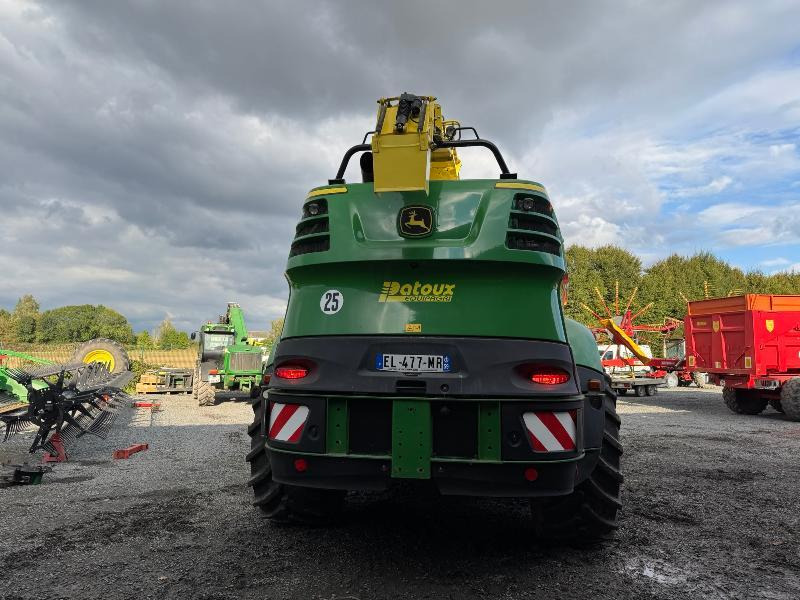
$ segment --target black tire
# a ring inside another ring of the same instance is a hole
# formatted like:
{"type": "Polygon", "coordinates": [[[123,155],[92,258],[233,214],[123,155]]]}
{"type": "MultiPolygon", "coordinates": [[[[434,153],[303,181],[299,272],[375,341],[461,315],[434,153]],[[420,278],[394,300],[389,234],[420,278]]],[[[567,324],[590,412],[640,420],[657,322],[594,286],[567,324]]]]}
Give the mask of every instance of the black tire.
{"type": "Polygon", "coordinates": [[[760,413],[766,408],[768,401],[766,399],[759,397],[757,393],[752,390],[726,387],[723,390],[723,400],[727,407],[733,412],[739,414],[755,415],[760,413]]]}
{"type": "Polygon", "coordinates": [[[776,411],[780,413],[784,413],[785,411],[783,409],[780,398],[776,398],[772,397],[774,398],[769,398],[768,402],[771,407],[776,411]]]}
{"type": "Polygon", "coordinates": [[[216,402],[216,388],[210,383],[206,381],[198,380],[197,397],[199,407],[200,406],[214,406],[216,402]]]}
{"type": "Polygon", "coordinates": [[[85,362],[85,359],[94,351],[102,350],[107,352],[113,357],[114,363],[112,372],[117,373],[130,370],[130,360],[126,350],[119,342],[106,338],[96,338],[80,344],[72,355],[71,362],[85,362]]]}
{"type": "Polygon", "coordinates": [[[646,387],[648,386],[638,385],[636,386],[635,387],[635,396],[640,397],[641,397],[645,396],[647,392],[646,387]]]}
{"type": "Polygon", "coordinates": [[[784,413],[789,418],[796,421],[800,421],[800,377],[796,377],[787,381],[783,386],[781,390],[780,403],[784,413]]]}
{"type": "Polygon", "coordinates": [[[248,433],[251,439],[251,449],[246,458],[250,464],[251,476],[247,484],[253,488],[254,498],[253,505],[259,508],[266,517],[278,521],[292,521],[312,525],[323,525],[335,519],[343,510],[345,492],[340,490],[330,490],[282,485],[273,480],[268,456],[265,449],[266,437],[262,430],[262,422],[266,422],[264,413],[267,402],[261,396],[250,401],[254,411],[254,421],[248,428],[248,433]]]}
{"type": "Polygon", "coordinates": [[[251,399],[255,399],[259,397],[260,396],[262,392],[262,388],[260,386],[254,385],[250,388],[249,396],[251,399]]]}
{"type": "Polygon", "coordinates": [[[707,389],[711,387],[708,382],[707,374],[702,372],[694,371],[692,374],[692,379],[697,387],[703,389],[707,389]]]}
{"type": "Polygon", "coordinates": [[[627,395],[628,391],[628,389],[624,388],[620,388],[622,389],[617,389],[616,392],[618,396],[623,396],[627,395]]]}
{"type": "Polygon", "coordinates": [[[621,421],[616,411],[616,397],[608,393],[605,402],[605,423],[603,440],[597,465],[588,478],[579,484],[571,494],[565,496],[533,499],[530,504],[537,536],[544,541],[594,542],[612,537],[618,526],[618,511],[622,508],[621,493],[623,478],[620,467],[620,460],[623,450],[619,437],[621,421]]]}
{"type": "Polygon", "coordinates": [[[657,394],[657,386],[655,385],[647,385],[646,388],[646,395],[648,396],[652,396],[657,394]]]}

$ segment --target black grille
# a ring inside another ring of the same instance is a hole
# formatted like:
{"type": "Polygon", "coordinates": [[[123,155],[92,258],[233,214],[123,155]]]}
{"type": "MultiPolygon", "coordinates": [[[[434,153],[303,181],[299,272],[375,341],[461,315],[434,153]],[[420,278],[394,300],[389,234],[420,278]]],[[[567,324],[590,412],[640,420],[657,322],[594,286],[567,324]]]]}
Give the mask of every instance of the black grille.
{"type": "Polygon", "coordinates": [[[305,220],[300,222],[296,227],[296,237],[319,233],[327,233],[329,230],[329,223],[327,217],[310,220],[305,220]]]}
{"type": "Polygon", "coordinates": [[[433,402],[431,408],[433,427],[433,454],[438,457],[476,458],[478,454],[478,412],[479,404],[475,402],[433,402]]]}
{"type": "Polygon", "coordinates": [[[558,237],[558,227],[551,221],[544,217],[533,214],[511,214],[509,221],[509,229],[520,229],[545,233],[558,237]]]}
{"type": "Polygon", "coordinates": [[[548,200],[542,197],[530,194],[515,194],[513,204],[513,209],[519,211],[537,213],[542,214],[553,217],[553,211],[552,206],[548,200]]]}
{"type": "Polygon", "coordinates": [[[392,424],[392,400],[374,399],[348,399],[348,424],[349,452],[359,454],[391,454],[392,424]]]}
{"type": "Polygon", "coordinates": [[[560,242],[539,236],[533,233],[529,234],[521,233],[514,233],[508,232],[506,239],[506,247],[510,249],[544,252],[556,255],[561,255],[561,246],[560,242]]]}
{"type": "Polygon", "coordinates": [[[330,249],[330,241],[329,236],[320,236],[297,241],[292,243],[289,255],[291,257],[309,253],[326,251],[330,249]]]}

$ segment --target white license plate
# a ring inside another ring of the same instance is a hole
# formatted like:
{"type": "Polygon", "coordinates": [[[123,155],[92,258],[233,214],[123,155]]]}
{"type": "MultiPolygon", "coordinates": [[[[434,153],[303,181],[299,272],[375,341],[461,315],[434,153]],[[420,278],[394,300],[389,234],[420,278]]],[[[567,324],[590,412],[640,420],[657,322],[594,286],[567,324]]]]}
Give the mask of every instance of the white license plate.
{"type": "Polygon", "coordinates": [[[208,378],[208,382],[211,383],[218,383],[222,380],[220,375],[209,375],[208,378]]]}
{"type": "Polygon", "coordinates": [[[381,371],[404,372],[451,372],[451,361],[449,355],[428,355],[406,354],[378,354],[376,357],[376,369],[381,371]]]}

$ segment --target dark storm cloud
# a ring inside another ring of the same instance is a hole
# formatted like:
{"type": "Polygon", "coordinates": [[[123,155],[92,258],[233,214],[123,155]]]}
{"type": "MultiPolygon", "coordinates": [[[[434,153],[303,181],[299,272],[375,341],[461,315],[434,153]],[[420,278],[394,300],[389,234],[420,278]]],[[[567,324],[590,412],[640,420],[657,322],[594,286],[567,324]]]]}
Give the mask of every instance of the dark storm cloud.
{"type": "MultiPolygon", "coordinates": [[[[610,190],[657,215],[659,199],[647,181],[617,168],[607,148],[619,141],[609,136],[600,162],[577,141],[566,147],[546,135],[555,120],[575,116],[613,128],[660,120],[753,71],[796,42],[796,17],[790,4],[759,2],[757,16],[746,3],[488,2],[260,2],[54,1],[0,3],[0,204],[5,220],[3,252],[16,276],[0,293],[0,305],[9,306],[23,293],[32,292],[49,306],[75,302],[103,302],[122,309],[141,327],[151,327],[167,314],[187,328],[218,313],[227,300],[240,300],[260,327],[280,313],[287,293],[282,271],[304,192],[331,177],[344,150],[373,126],[375,98],[407,91],[439,95],[446,112],[501,143],[521,171],[535,167],[561,181],[577,180],[572,167],[586,169],[581,185],[587,187],[594,168],[615,173],[610,190]]],[[[565,230],[582,231],[588,223],[605,233],[626,229],[605,221],[607,194],[573,194],[563,185],[565,230]]],[[[622,218],[642,218],[634,209],[622,218]]]]}

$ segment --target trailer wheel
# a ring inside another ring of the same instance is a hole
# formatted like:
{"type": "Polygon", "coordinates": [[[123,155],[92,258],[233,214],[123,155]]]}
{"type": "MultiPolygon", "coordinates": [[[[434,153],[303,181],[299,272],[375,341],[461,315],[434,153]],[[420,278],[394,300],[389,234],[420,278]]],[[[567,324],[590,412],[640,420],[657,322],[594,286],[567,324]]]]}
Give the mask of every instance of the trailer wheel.
{"type": "Polygon", "coordinates": [[[781,391],[780,404],[786,416],[795,421],[800,421],[800,377],[795,377],[785,382],[781,391]]]}
{"type": "Polygon", "coordinates": [[[674,388],[679,386],[680,381],[676,373],[670,371],[665,377],[665,384],[667,388],[674,388]]]}
{"type": "Polygon", "coordinates": [[[623,478],[620,467],[620,460],[623,450],[619,438],[621,420],[616,411],[616,397],[608,392],[605,399],[605,422],[603,440],[597,465],[588,478],[579,484],[571,494],[559,497],[531,499],[531,509],[537,535],[541,540],[589,542],[611,538],[618,525],[618,511],[622,508],[621,489],[623,478]]]}
{"type": "Polygon", "coordinates": [[[657,386],[655,385],[647,385],[646,388],[646,395],[651,396],[656,395],[657,393],[657,386]]]}
{"type": "Polygon", "coordinates": [[[707,374],[702,372],[694,371],[692,374],[692,379],[697,387],[703,389],[707,389],[711,387],[708,382],[708,378],[707,374]]]}
{"type": "Polygon", "coordinates": [[[618,396],[623,396],[627,395],[628,389],[624,388],[620,388],[615,390],[618,396]]]}
{"type": "Polygon", "coordinates": [[[647,386],[638,385],[634,387],[635,391],[635,396],[640,397],[641,397],[645,396],[647,392],[646,387],[649,387],[647,386]]]}
{"type": "Polygon", "coordinates": [[[265,407],[268,403],[261,396],[250,401],[254,412],[254,421],[248,428],[248,433],[251,439],[251,449],[246,458],[250,464],[251,476],[247,484],[253,488],[254,498],[253,505],[259,508],[266,517],[278,521],[292,521],[314,525],[325,524],[339,515],[343,509],[345,492],[338,490],[328,490],[279,484],[272,479],[271,467],[265,446],[267,437],[262,431],[262,423],[265,419],[265,407]]]}
{"type": "Polygon", "coordinates": [[[766,408],[768,401],[749,390],[745,389],[725,387],[723,390],[723,399],[727,407],[734,413],[741,414],[755,415],[760,413],[766,408]]]}
{"type": "Polygon", "coordinates": [[[197,395],[198,405],[201,406],[214,406],[216,399],[216,389],[212,384],[207,381],[198,381],[197,395]]]}

